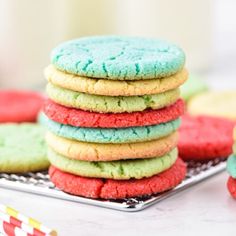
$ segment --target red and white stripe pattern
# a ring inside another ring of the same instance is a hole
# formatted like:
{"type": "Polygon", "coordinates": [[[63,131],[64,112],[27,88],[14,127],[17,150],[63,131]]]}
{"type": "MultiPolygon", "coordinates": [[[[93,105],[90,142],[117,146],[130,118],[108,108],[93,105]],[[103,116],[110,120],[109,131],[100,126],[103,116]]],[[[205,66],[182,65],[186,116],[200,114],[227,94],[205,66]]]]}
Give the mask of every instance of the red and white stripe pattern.
{"type": "Polygon", "coordinates": [[[8,236],[35,236],[24,231],[20,228],[5,221],[0,220],[0,231],[2,234],[6,234],[8,236]]]}
{"type": "Polygon", "coordinates": [[[19,234],[19,233],[16,235],[27,235],[42,236],[46,236],[50,234],[46,234],[22,222],[15,218],[4,213],[0,212],[0,222],[3,222],[3,224],[2,224],[5,230],[7,227],[9,230],[9,226],[10,228],[14,228],[7,225],[9,224],[13,226],[14,226],[18,233],[18,228],[27,233],[29,234],[22,234],[24,233],[19,234]]]}
{"type": "Polygon", "coordinates": [[[10,236],[56,236],[57,232],[46,227],[39,222],[31,218],[25,216],[20,213],[12,208],[8,207],[4,205],[0,204],[0,233],[4,234],[4,233],[10,236]],[[5,231],[7,230],[8,232],[5,231]]]}

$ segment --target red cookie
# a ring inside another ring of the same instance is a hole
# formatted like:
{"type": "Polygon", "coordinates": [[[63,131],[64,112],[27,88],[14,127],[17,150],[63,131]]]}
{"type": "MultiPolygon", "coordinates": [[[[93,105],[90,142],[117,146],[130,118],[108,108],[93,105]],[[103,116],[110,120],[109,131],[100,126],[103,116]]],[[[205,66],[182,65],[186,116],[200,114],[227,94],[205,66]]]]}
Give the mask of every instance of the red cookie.
{"type": "Polygon", "coordinates": [[[235,179],[231,177],[229,177],[227,182],[227,186],[228,190],[232,197],[236,199],[236,179],[235,179]]]}
{"type": "Polygon", "coordinates": [[[45,114],[51,119],[59,123],[73,126],[88,127],[114,128],[124,127],[141,126],[155,125],[167,122],[176,119],[184,113],[184,104],[183,100],[179,99],[176,103],[168,107],[162,109],[156,110],[152,110],[150,109],[142,112],[124,113],[112,114],[114,113],[99,113],[86,111],[70,108],[57,104],[50,100],[46,101],[43,109],[45,114]]]}
{"type": "Polygon", "coordinates": [[[182,122],[181,126],[179,130],[179,143],[178,141],[179,154],[183,160],[207,160],[216,158],[221,157],[225,157],[229,156],[232,152],[233,138],[233,129],[236,123],[222,118],[203,116],[192,117],[188,115],[184,115],[182,118],[182,122]]]}
{"type": "Polygon", "coordinates": [[[3,90],[5,91],[0,91],[0,123],[7,122],[32,122],[36,121],[37,117],[39,111],[42,107],[44,99],[41,95],[35,92],[27,91],[3,90]]]}
{"type": "Polygon", "coordinates": [[[185,178],[186,172],[186,166],[184,162],[179,158],[176,162],[171,168],[160,174],[151,177],[138,180],[116,180],[106,179],[90,178],[82,177],[67,173],[60,170],[53,166],[50,167],[49,172],[50,177],[51,181],[55,184],[55,186],[64,191],[71,194],[91,198],[117,199],[147,195],[163,192],[176,186],[185,178]]]}

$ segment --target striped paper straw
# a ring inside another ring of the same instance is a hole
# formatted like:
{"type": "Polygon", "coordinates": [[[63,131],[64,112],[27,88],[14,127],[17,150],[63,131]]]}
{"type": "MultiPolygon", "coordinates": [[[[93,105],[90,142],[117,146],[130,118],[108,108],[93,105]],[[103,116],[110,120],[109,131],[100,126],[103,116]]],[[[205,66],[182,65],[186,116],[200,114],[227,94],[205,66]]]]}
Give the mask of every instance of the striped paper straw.
{"type": "Polygon", "coordinates": [[[0,212],[0,220],[1,220],[8,223],[20,228],[24,231],[35,236],[49,236],[49,234],[46,234],[41,231],[38,230],[20,221],[13,217],[2,212],[0,212]]]}
{"type": "Polygon", "coordinates": [[[46,235],[55,236],[57,236],[57,232],[54,230],[50,229],[47,227],[41,224],[41,223],[34,219],[29,217],[27,217],[23,215],[14,209],[10,207],[0,204],[0,211],[13,217],[20,221],[20,222],[30,226],[42,232],[46,235]]]}
{"type": "Polygon", "coordinates": [[[18,227],[1,220],[0,221],[0,232],[3,233],[4,233],[9,236],[35,236],[24,231],[18,227]]]}

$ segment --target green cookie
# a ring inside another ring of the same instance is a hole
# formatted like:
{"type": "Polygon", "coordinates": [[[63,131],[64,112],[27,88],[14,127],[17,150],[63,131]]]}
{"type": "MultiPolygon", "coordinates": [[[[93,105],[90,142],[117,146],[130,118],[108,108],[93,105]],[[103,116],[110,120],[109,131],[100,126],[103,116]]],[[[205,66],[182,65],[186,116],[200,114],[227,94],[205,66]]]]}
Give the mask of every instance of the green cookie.
{"type": "Polygon", "coordinates": [[[205,81],[200,78],[193,76],[189,76],[188,80],[181,86],[181,96],[185,101],[189,101],[192,97],[198,94],[208,90],[208,87],[205,81]]]}
{"type": "Polygon", "coordinates": [[[82,161],[70,159],[55,152],[49,148],[48,153],[48,157],[52,165],[63,171],[77,175],[87,177],[103,178],[118,179],[132,179],[130,178],[140,179],[146,177],[150,177],[157,174],[162,172],[170,168],[175,162],[177,158],[178,154],[177,149],[173,150],[167,154],[161,157],[152,158],[144,159],[112,161],[108,162],[92,162],[82,161]]]}
{"type": "Polygon", "coordinates": [[[115,97],[109,96],[94,95],[77,92],[58,87],[48,82],[47,89],[47,93],[50,99],[62,105],[79,109],[97,112],[110,113],[116,113],[142,111],[148,108],[159,109],[165,107],[174,103],[179,97],[179,89],[175,89],[167,91],[163,93],[151,95],[137,96],[131,96],[127,97],[123,96],[119,96],[115,97]]]}
{"type": "Polygon", "coordinates": [[[0,125],[0,172],[11,173],[18,173],[36,171],[44,170],[48,168],[49,164],[47,157],[47,151],[46,144],[44,140],[44,136],[45,132],[43,127],[37,124],[24,123],[22,124],[4,124],[0,125]]]}

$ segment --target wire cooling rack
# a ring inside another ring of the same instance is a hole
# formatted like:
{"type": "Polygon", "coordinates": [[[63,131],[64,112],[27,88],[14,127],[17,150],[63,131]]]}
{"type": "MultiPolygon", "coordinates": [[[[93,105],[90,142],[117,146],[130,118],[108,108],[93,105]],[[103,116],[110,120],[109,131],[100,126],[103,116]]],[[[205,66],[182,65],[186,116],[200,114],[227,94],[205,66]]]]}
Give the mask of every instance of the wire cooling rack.
{"type": "Polygon", "coordinates": [[[129,198],[118,200],[112,200],[92,199],[70,195],[61,191],[54,186],[52,182],[50,182],[47,172],[42,172],[22,174],[10,174],[0,173],[0,187],[8,189],[26,192],[55,198],[98,206],[117,210],[126,211],[138,211],[142,210],[187,188],[208,178],[222,171],[226,168],[226,161],[222,157],[217,159],[202,163],[203,162],[196,162],[192,161],[187,163],[188,168],[187,175],[184,181],[174,189],[164,192],[164,193],[135,198],[129,198]]]}

